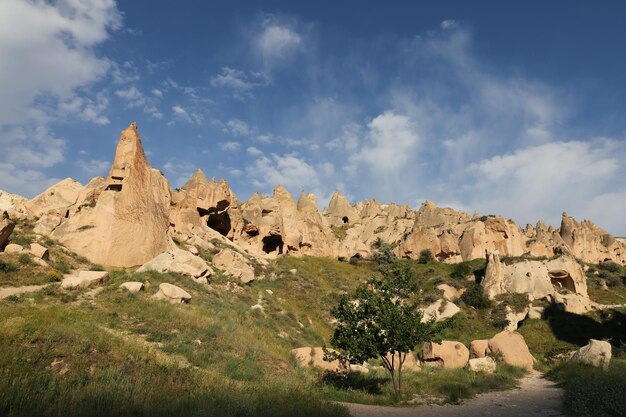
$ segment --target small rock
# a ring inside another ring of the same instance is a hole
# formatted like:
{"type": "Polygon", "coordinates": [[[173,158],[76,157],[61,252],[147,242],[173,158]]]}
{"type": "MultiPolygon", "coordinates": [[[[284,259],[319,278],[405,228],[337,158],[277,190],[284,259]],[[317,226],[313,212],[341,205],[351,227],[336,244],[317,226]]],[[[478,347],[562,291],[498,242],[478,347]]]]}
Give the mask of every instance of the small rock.
{"type": "Polygon", "coordinates": [[[84,288],[88,287],[93,284],[99,284],[103,282],[108,276],[108,272],[104,271],[79,271],[77,275],[65,275],[61,283],[61,287],[66,289],[77,288],[84,288]]]}
{"type": "Polygon", "coordinates": [[[177,286],[167,283],[161,283],[159,286],[159,290],[153,297],[157,299],[165,300],[173,304],[178,304],[185,303],[189,302],[192,298],[190,294],[181,288],[177,286]]]}
{"type": "Polygon", "coordinates": [[[474,358],[469,360],[467,367],[469,371],[476,372],[482,372],[490,374],[496,371],[496,364],[495,360],[490,357],[483,357],[481,358],[474,358]]]}
{"type": "Polygon", "coordinates": [[[121,287],[119,288],[124,288],[130,292],[131,293],[137,293],[144,289],[144,284],[141,282],[125,282],[119,286],[121,287]]]}
{"type": "Polygon", "coordinates": [[[187,247],[187,250],[194,255],[198,255],[199,253],[198,249],[194,246],[191,245],[187,247]]]}
{"type": "Polygon", "coordinates": [[[49,253],[48,249],[41,245],[37,243],[31,243],[30,246],[30,252],[35,256],[39,258],[44,260],[48,260],[49,258],[49,253]]]}
{"type": "Polygon", "coordinates": [[[609,342],[592,339],[590,339],[589,344],[582,347],[573,353],[570,359],[572,361],[577,361],[591,365],[595,367],[601,367],[605,369],[608,368],[612,355],[612,348],[609,342]]]}
{"type": "Polygon", "coordinates": [[[7,245],[4,250],[4,253],[11,254],[20,253],[24,251],[24,249],[21,245],[12,243],[11,243],[7,245]]]}
{"type": "Polygon", "coordinates": [[[296,276],[294,275],[297,275],[297,271],[298,273],[297,269],[290,269],[289,271],[292,275],[296,276]]]}
{"type": "Polygon", "coordinates": [[[273,295],[273,291],[271,289],[267,289],[265,290],[269,295],[273,295]]]}

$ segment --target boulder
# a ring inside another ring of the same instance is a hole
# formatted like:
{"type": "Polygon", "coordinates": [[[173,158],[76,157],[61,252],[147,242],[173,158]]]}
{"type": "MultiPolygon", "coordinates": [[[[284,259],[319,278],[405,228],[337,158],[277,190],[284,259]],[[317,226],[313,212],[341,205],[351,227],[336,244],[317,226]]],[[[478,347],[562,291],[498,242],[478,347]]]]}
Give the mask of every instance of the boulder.
{"type": "MultiPolygon", "coordinates": [[[[342,366],[338,359],[328,362],[324,360],[324,353],[322,347],[302,347],[300,348],[292,349],[290,353],[295,357],[298,366],[303,368],[312,367],[320,368],[324,370],[335,372],[344,371],[348,370],[346,366],[342,366]]],[[[330,348],[329,351],[336,352],[330,348]]]]}
{"type": "Polygon", "coordinates": [[[437,362],[442,368],[461,368],[465,367],[469,359],[469,350],[462,343],[455,341],[443,341],[440,343],[436,343],[428,342],[423,345],[422,356],[425,362],[437,362]]]}
{"type": "Polygon", "coordinates": [[[532,319],[542,319],[544,314],[545,308],[546,307],[540,306],[531,306],[529,309],[527,318],[532,319]]]}
{"type": "Polygon", "coordinates": [[[156,256],[156,257],[142,265],[136,272],[155,271],[164,273],[169,272],[198,278],[211,276],[214,273],[207,263],[201,258],[187,251],[181,249],[175,248],[156,256]]]}
{"type": "Polygon", "coordinates": [[[583,314],[591,310],[591,302],[589,298],[585,296],[579,294],[569,293],[556,293],[553,297],[554,304],[558,307],[564,311],[576,314],[583,314]]]}
{"type": "Polygon", "coordinates": [[[61,216],[65,216],[67,209],[71,206],[76,203],[80,192],[83,190],[83,186],[77,181],[71,178],[67,178],[49,187],[43,192],[26,203],[26,206],[29,216],[35,217],[39,217],[50,212],[57,213],[61,216]]]}
{"type": "Polygon", "coordinates": [[[479,358],[483,358],[487,356],[490,352],[489,345],[489,340],[475,340],[470,343],[470,353],[472,357],[479,358]]]}
{"type": "Polygon", "coordinates": [[[9,243],[4,249],[4,253],[10,254],[13,253],[13,254],[17,253],[21,253],[25,251],[25,250],[22,246],[17,244],[9,243]]]}
{"type": "Polygon", "coordinates": [[[495,372],[497,366],[495,360],[490,357],[482,357],[480,358],[473,358],[468,361],[468,365],[467,367],[469,371],[476,372],[482,372],[490,374],[495,372]]]}
{"type": "Polygon", "coordinates": [[[422,321],[424,323],[430,321],[433,317],[436,321],[440,321],[452,317],[457,314],[461,309],[453,303],[439,298],[439,300],[429,305],[429,306],[422,310],[423,314],[422,321]]]}
{"type": "Polygon", "coordinates": [[[597,367],[608,368],[612,355],[612,347],[609,342],[592,339],[590,339],[588,344],[580,348],[574,352],[570,359],[572,361],[576,361],[588,364],[597,367]]]}
{"type": "Polygon", "coordinates": [[[43,260],[48,260],[49,258],[49,252],[47,248],[37,243],[31,243],[30,246],[30,252],[35,256],[43,260]]]}
{"type": "Polygon", "coordinates": [[[517,330],[520,322],[524,320],[527,316],[529,310],[528,306],[521,311],[517,312],[513,310],[510,306],[506,306],[506,320],[508,320],[508,325],[506,326],[506,330],[513,331],[517,330]]]}
{"type": "Polygon", "coordinates": [[[231,249],[225,248],[213,257],[212,261],[214,266],[223,270],[228,275],[239,280],[242,283],[249,283],[255,279],[255,275],[254,268],[244,256],[237,252],[231,249]]]}
{"type": "Polygon", "coordinates": [[[165,300],[173,304],[188,303],[192,298],[190,294],[181,288],[177,286],[167,283],[162,283],[159,285],[159,289],[157,293],[152,296],[156,299],[165,300]]]}
{"type": "Polygon", "coordinates": [[[465,291],[465,289],[460,289],[460,290],[447,284],[441,284],[436,287],[436,288],[442,291],[443,291],[443,297],[445,300],[453,302],[454,301],[461,297],[461,296],[465,291]]]}
{"type": "MultiPolygon", "coordinates": [[[[402,366],[402,370],[405,371],[417,372],[421,371],[421,368],[419,360],[417,360],[413,352],[409,351],[406,355],[405,360],[402,366]]],[[[393,359],[394,361],[394,369],[398,369],[399,365],[399,360],[397,352],[393,359]]],[[[391,354],[387,353],[387,358],[391,363],[392,357],[391,359],[391,354]]]]}
{"type": "Polygon", "coordinates": [[[4,191],[0,189],[0,213],[7,212],[8,216],[14,219],[23,219],[27,217],[27,212],[26,205],[28,201],[27,199],[21,196],[4,191]]]}
{"type": "Polygon", "coordinates": [[[491,338],[488,344],[490,351],[494,354],[501,354],[504,362],[511,365],[532,371],[534,360],[522,335],[516,332],[505,330],[491,338]]]}
{"type": "Polygon", "coordinates": [[[141,282],[125,282],[120,285],[120,288],[124,288],[125,289],[131,293],[137,293],[144,289],[144,284],[141,282]]]}
{"type": "Polygon", "coordinates": [[[99,284],[103,282],[108,276],[108,272],[104,271],[80,271],[75,275],[65,275],[61,283],[61,287],[65,289],[80,288],[86,288],[93,284],[99,284]]]}
{"type": "Polygon", "coordinates": [[[7,242],[9,237],[13,231],[16,224],[8,218],[8,213],[7,215],[5,211],[0,222],[0,249],[4,247],[7,242]]]}

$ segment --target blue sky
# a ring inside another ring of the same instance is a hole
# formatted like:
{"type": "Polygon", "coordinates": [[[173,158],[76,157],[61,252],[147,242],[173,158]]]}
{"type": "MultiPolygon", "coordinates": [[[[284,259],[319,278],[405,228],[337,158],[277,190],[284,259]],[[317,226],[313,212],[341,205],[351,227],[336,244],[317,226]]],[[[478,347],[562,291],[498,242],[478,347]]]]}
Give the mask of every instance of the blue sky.
{"type": "Polygon", "coordinates": [[[573,1],[483,2],[311,2],[157,1],[69,0],[53,1],[0,0],[0,181],[0,189],[32,196],[68,175],[84,183],[92,176],[107,174],[120,130],[136,120],[152,165],[163,171],[174,187],[182,185],[198,166],[210,176],[227,179],[242,201],[256,191],[269,192],[280,182],[297,197],[301,190],[316,192],[321,210],[337,187],[353,201],[369,198],[418,206],[424,200],[484,214],[501,214],[523,225],[541,219],[558,226],[562,210],[580,219],[588,218],[618,235],[626,235],[626,180],[626,24],[626,2],[608,1],[597,4],[573,1]]]}

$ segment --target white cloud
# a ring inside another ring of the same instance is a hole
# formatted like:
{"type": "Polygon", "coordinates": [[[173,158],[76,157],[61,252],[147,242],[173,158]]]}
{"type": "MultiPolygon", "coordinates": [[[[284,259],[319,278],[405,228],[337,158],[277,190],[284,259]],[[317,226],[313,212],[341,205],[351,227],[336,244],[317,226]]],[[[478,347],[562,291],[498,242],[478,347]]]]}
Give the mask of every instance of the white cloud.
{"type": "Polygon", "coordinates": [[[21,168],[13,164],[0,162],[0,189],[5,190],[9,190],[25,197],[31,198],[45,190],[47,188],[61,180],[60,178],[49,178],[41,171],[25,168],[21,168]]]}
{"type": "Polygon", "coordinates": [[[262,135],[257,135],[256,139],[260,142],[263,143],[270,143],[272,140],[272,136],[268,134],[264,134],[262,135]]]}
{"type": "Polygon", "coordinates": [[[231,135],[236,137],[241,136],[247,136],[251,134],[252,130],[249,125],[249,124],[244,121],[237,119],[232,119],[227,122],[225,127],[222,129],[224,133],[227,133],[231,135]]]}
{"type": "Polygon", "coordinates": [[[107,172],[111,165],[111,161],[92,159],[90,160],[78,160],[76,163],[78,167],[86,173],[90,175],[99,175],[106,176],[107,172]]]}
{"type": "Polygon", "coordinates": [[[178,105],[173,105],[172,110],[173,114],[176,119],[189,123],[201,124],[203,122],[203,118],[200,114],[187,111],[186,109],[178,105]]]}
{"type": "Polygon", "coordinates": [[[66,146],[66,140],[54,137],[46,127],[42,126],[35,127],[25,126],[20,126],[0,131],[0,148],[3,149],[2,156],[13,165],[31,168],[48,168],[64,160],[64,153],[66,146]]]}
{"type": "Polygon", "coordinates": [[[263,16],[260,30],[256,35],[254,39],[254,45],[261,58],[265,68],[269,71],[274,67],[289,61],[294,55],[302,49],[304,42],[302,35],[296,31],[292,24],[283,21],[277,16],[268,14],[263,16]]]}
{"type": "Polygon", "coordinates": [[[241,147],[241,143],[234,141],[226,141],[228,142],[223,142],[219,145],[222,150],[225,151],[238,151],[241,147]]]}
{"type": "Polygon", "coordinates": [[[270,83],[270,79],[265,73],[259,72],[251,72],[247,74],[243,71],[227,67],[223,67],[221,73],[211,78],[210,82],[212,86],[217,87],[229,88],[235,91],[235,96],[241,98],[245,93],[248,97],[252,97],[250,90],[262,86],[266,86],[270,83]]]}
{"type": "Polygon", "coordinates": [[[162,98],[163,96],[163,92],[161,90],[157,89],[152,89],[151,91],[153,95],[158,96],[156,97],[162,98]]]}
{"type": "Polygon", "coordinates": [[[263,151],[255,147],[248,147],[246,151],[247,151],[247,153],[254,156],[258,156],[263,155],[263,151]]]}

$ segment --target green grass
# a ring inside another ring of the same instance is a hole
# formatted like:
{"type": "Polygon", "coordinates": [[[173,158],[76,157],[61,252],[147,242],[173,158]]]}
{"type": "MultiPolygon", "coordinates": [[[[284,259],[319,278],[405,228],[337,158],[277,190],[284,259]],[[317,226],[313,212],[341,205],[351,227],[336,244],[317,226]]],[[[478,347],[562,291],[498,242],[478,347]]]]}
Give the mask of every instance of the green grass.
{"type": "Polygon", "coordinates": [[[591,300],[600,304],[612,305],[621,304],[626,304],[626,286],[622,286],[610,287],[606,290],[593,286],[588,286],[588,293],[591,300]]]}
{"type": "Polygon", "coordinates": [[[564,408],[567,416],[574,417],[592,416],[600,417],[623,416],[626,408],[626,359],[613,359],[607,371],[578,363],[563,363],[549,373],[549,377],[557,381],[565,389],[564,402],[564,408]]]}

